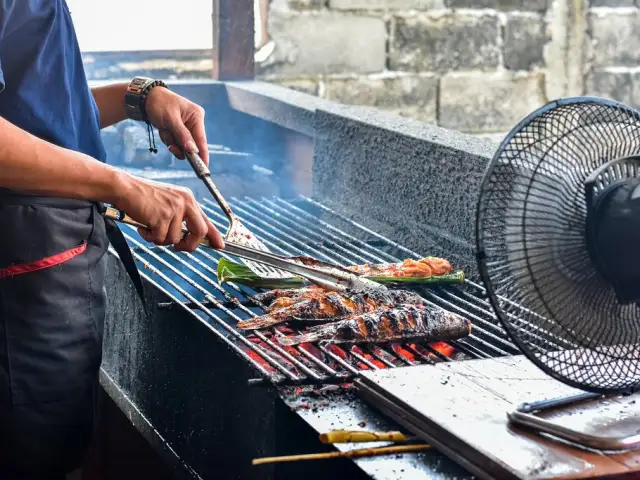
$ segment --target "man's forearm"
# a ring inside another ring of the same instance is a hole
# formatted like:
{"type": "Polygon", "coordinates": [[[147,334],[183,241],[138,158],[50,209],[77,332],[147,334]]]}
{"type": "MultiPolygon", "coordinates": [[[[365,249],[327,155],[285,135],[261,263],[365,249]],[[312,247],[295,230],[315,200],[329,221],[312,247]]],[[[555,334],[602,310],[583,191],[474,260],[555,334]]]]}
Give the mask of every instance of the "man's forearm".
{"type": "Polygon", "coordinates": [[[113,203],[117,201],[118,192],[126,186],[129,175],[81,153],[59,147],[36,137],[0,117],[0,187],[38,195],[113,203]]]}
{"type": "Polygon", "coordinates": [[[98,87],[91,89],[93,95],[100,113],[100,129],[113,125],[127,118],[125,108],[125,94],[127,89],[128,83],[121,83],[98,87]]]}

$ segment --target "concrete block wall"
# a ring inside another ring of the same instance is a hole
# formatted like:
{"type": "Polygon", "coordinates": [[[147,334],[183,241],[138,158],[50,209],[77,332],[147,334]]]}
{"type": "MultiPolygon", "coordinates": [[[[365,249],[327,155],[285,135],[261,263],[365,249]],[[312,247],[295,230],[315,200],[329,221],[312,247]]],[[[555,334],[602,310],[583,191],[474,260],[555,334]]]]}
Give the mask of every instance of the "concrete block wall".
{"type": "Polygon", "coordinates": [[[604,96],[640,106],[640,51],[634,47],[640,37],[640,10],[635,0],[271,0],[270,31],[276,45],[275,53],[258,70],[258,77],[302,91],[348,104],[370,105],[463,132],[500,137],[527,113],[555,97],[587,94],[604,96]]]}
{"type": "Polygon", "coordinates": [[[640,39],[640,2],[631,0],[593,0],[595,7],[591,10],[589,26],[592,39],[587,84],[587,89],[635,106],[640,106],[640,50],[634,47],[640,39]]]}

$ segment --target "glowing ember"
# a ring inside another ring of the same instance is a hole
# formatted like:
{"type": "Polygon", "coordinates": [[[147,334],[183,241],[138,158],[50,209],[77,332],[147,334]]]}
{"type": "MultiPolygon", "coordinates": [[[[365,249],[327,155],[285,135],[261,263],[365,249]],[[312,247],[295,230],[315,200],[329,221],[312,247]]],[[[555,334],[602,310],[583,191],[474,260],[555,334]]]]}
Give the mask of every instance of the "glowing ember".
{"type": "Polygon", "coordinates": [[[243,348],[249,357],[262,367],[265,371],[271,374],[275,372],[275,368],[270,365],[264,358],[250,348],[243,348]]]}
{"type": "Polygon", "coordinates": [[[373,356],[369,354],[362,351],[359,347],[355,346],[352,348],[352,352],[353,352],[359,355],[377,367],[382,369],[387,367],[384,363],[380,361],[373,356]]]}
{"type": "MultiPolygon", "coordinates": [[[[261,351],[270,358],[279,364],[297,374],[297,370],[293,364],[272,347],[257,336],[251,335],[246,338],[248,340],[257,346],[261,347],[261,351]]],[[[293,357],[299,359],[301,356],[300,352],[288,350],[291,348],[293,350],[293,347],[280,347],[293,357]]],[[[264,362],[263,357],[256,353],[254,350],[247,348],[248,354],[251,358],[257,361],[257,358],[264,362]]],[[[274,344],[279,346],[275,339],[270,339],[274,344]]],[[[257,362],[262,365],[264,363],[257,362]]]]}
{"type": "Polygon", "coordinates": [[[454,353],[455,352],[455,348],[451,346],[444,342],[438,342],[430,344],[431,349],[432,348],[443,355],[447,357],[451,357],[454,353]]]}
{"type": "Polygon", "coordinates": [[[347,356],[346,352],[336,345],[334,344],[330,344],[327,348],[330,352],[344,360],[348,360],[348,356],[347,356]]]}
{"type": "Polygon", "coordinates": [[[317,358],[323,361],[324,361],[324,355],[315,345],[307,343],[306,343],[298,345],[300,349],[304,350],[317,358]]]}
{"type": "Polygon", "coordinates": [[[384,360],[387,365],[390,363],[395,366],[399,366],[404,364],[399,361],[397,357],[379,347],[373,347],[373,351],[376,357],[382,360],[384,360]]]}
{"type": "Polygon", "coordinates": [[[391,347],[394,352],[394,353],[412,363],[415,361],[415,357],[413,353],[398,344],[393,344],[391,347]]]}
{"type": "MultiPolygon", "coordinates": [[[[259,348],[262,353],[296,375],[301,375],[296,366],[298,362],[313,370],[319,369],[312,357],[328,364],[331,369],[342,371],[341,361],[346,362],[361,370],[369,370],[373,368],[383,369],[424,363],[436,363],[444,361],[443,357],[454,358],[460,353],[457,349],[444,342],[435,342],[431,344],[400,344],[394,343],[381,346],[373,345],[360,346],[356,345],[343,346],[328,343],[323,347],[310,343],[305,343],[294,346],[284,346],[278,341],[278,337],[296,335],[300,333],[286,326],[279,326],[274,329],[264,330],[258,336],[251,334],[245,337],[259,348]],[[287,353],[295,362],[282,356],[283,351],[287,353]]],[[[273,366],[258,353],[252,349],[242,346],[247,355],[265,371],[269,374],[278,373],[278,369],[273,366]]],[[[301,393],[296,389],[296,396],[301,393]]]]}
{"type": "Polygon", "coordinates": [[[291,346],[284,346],[283,349],[293,357],[297,357],[301,356],[301,353],[295,348],[291,346]]]}

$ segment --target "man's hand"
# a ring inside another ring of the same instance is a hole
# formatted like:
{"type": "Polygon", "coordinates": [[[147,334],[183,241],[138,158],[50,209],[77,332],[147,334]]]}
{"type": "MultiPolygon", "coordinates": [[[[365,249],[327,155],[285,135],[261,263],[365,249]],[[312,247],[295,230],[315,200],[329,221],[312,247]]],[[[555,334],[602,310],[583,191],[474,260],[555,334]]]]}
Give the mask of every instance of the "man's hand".
{"type": "Polygon", "coordinates": [[[198,153],[207,166],[209,162],[208,149],[204,121],[204,110],[199,106],[163,87],[157,87],[152,89],[147,97],[145,107],[150,123],[158,129],[161,140],[169,149],[172,154],[180,159],[184,159],[184,151],[198,153]]]}
{"type": "Polygon", "coordinates": [[[135,220],[149,226],[149,229],[137,229],[141,236],[147,241],[160,245],[175,245],[175,250],[192,251],[196,249],[201,241],[206,237],[215,248],[222,248],[224,244],[222,236],[201,209],[192,192],[186,188],[125,175],[120,183],[118,198],[112,202],[115,207],[124,211],[135,220]],[[183,238],[183,222],[190,234],[183,238]]]}

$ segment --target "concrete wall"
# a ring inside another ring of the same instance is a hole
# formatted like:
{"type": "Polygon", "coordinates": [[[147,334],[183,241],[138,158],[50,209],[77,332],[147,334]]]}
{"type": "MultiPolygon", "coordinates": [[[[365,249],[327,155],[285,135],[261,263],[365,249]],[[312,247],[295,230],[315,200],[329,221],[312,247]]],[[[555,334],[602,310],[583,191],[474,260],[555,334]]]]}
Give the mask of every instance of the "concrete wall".
{"type": "MultiPolygon", "coordinates": [[[[563,96],[590,94],[604,96],[640,107],[640,87],[634,86],[640,75],[640,50],[636,46],[640,37],[640,0],[271,0],[270,29],[276,44],[275,53],[257,70],[260,78],[344,103],[374,106],[451,129],[501,138],[520,118],[548,100],[563,96]]],[[[171,35],[161,35],[163,52],[129,52],[133,57],[121,58],[120,54],[88,53],[85,58],[91,78],[129,78],[134,74],[160,75],[164,78],[207,78],[211,71],[210,53],[196,42],[178,52],[185,30],[179,26],[171,35]]],[[[80,26],[83,50],[91,50],[91,29],[80,26]]],[[[198,4],[200,20],[209,0],[191,1],[198,4]]],[[[135,35],[118,30],[118,37],[135,35]]],[[[115,50],[104,46],[92,50],[115,50]]]]}
{"type": "MultiPolygon", "coordinates": [[[[260,72],[265,78],[341,102],[372,105],[464,132],[479,133],[501,133],[510,129],[521,117],[553,97],[586,93],[584,78],[592,79],[590,55],[599,60],[592,67],[608,66],[617,57],[605,54],[609,50],[626,52],[624,36],[634,37],[632,23],[628,29],[619,29],[620,22],[632,22],[637,13],[632,1],[630,7],[618,9],[590,5],[580,0],[352,0],[273,0],[271,14],[271,30],[278,49],[260,72]],[[598,41],[592,49],[588,31],[594,31],[598,41]],[[616,47],[612,34],[621,43],[616,47]]],[[[615,96],[619,93],[615,88],[604,91],[615,96]]],[[[601,81],[597,87],[613,84],[601,81]]],[[[628,63],[631,55],[622,53],[628,63]]],[[[588,93],[596,93],[595,85],[588,93]]]]}

